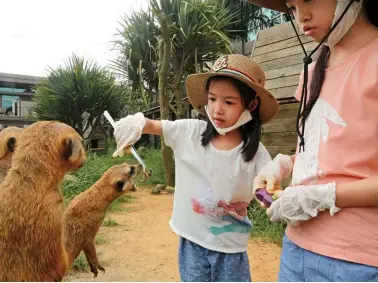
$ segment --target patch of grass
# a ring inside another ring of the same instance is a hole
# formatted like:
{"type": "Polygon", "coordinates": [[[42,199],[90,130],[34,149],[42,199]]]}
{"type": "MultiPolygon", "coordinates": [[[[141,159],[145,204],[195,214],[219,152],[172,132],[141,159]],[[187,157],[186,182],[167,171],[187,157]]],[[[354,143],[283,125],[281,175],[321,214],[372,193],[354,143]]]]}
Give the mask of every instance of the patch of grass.
{"type": "Polygon", "coordinates": [[[74,261],[72,265],[72,269],[75,271],[86,271],[89,267],[89,266],[84,254],[82,253],[79,254],[79,255],[74,261]]]}
{"type": "Polygon", "coordinates": [[[117,200],[118,202],[123,203],[129,203],[133,202],[136,198],[135,196],[129,195],[124,195],[120,197],[117,200]]]}
{"type": "Polygon", "coordinates": [[[127,209],[121,206],[124,203],[130,203],[134,201],[136,197],[128,195],[124,195],[112,202],[112,203],[108,209],[108,211],[113,212],[117,212],[124,211],[127,209]]]}
{"type": "Polygon", "coordinates": [[[129,209],[127,207],[123,207],[120,202],[114,202],[116,203],[112,203],[112,204],[108,209],[109,212],[117,213],[118,212],[127,212],[129,209]]]}
{"type": "Polygon", "coordinates": [[[149,150],[145,153],[146,155],[144,160],[147,167],[152,169],[152,175],[146,182],[142,183],[140,183],[141,186],[148,185],[165,184],[165,175],[164,168],[162,160],[161,151],[160,149],[147,149],[149,150]]]}
{"type": "Polygon", "coordinates": [[[109,206],[108,211],[111,212],[120,212],[125,211],[125,209],[121,207],[121,203],[120,203],[116,201],[115,201],[109,206]]]}
{"type": "Polygon", "coordinates": [[[284,234],[285,226],[279,223],[272,223],[266,214],[266,210],[261,207],[259,203],[254,199],[248,207],[248,217],[252,220],[253,224],[253,230],[251,234],[252,237],[257,237],[262,239],[266,241],[275,243],[282,246],[282,239],[284,234]]]}
{"type": "Polygon", "coordinates": [[[101,235],[97,235],[95,241],[96,244],[99,245],[108,243],[108,242],[105,238],[105,237],[101,235]]]}
{"type": "Polygon", "coordinates": [[[118,226],[118,223],[114,220],[109,217],[105,219],[102,225],[103,226],[111,227],[118,226]]]}

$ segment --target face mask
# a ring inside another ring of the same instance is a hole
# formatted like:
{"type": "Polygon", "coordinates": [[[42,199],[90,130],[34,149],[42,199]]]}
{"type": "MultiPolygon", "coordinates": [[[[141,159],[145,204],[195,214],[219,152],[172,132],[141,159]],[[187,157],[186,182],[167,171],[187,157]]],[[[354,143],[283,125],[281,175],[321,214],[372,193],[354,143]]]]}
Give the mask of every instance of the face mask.
{"type": "Polygon", "coordinates": [[[245,124],[253,119],[253,118],[250,112],[246,109],[240,116],[238,120],[233,126],[226,128],[218,128],[213,121],[208,111],[208,108],[206,104],[205,109],[209,119],[216,130],[220,135],[225,135],[226,133],[231,131],[245,124]]]}
{"type": "MultiPolygon", "coordinates": [[[[335,46],[347,33],[351,27],[355,22],[360,12],[362,4],[362,0],[358,2],[356,1],[353,2],[341,20],[336,27],[331,33],[328,38],[325,44],[331,47],[335,46]]],[[[335,15],[332,26],[333,26],[340,17],[347,7],[351,0],[338,0],[335,12],[335,15]]]]}

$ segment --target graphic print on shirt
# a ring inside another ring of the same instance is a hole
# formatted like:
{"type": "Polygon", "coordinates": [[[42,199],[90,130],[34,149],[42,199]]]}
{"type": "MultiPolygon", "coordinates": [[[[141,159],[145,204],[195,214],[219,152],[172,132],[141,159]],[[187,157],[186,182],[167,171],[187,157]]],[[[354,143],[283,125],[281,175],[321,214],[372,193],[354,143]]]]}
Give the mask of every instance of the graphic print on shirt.
{"type": "Polygon", "coordinates": [[[322,177],[326,174],[318,165],[319,161],[318,157],[320,142],[321,138],[324,143],[328,142],[329,128],[327,121],[329,121],[341,127],[347,127],[347,123],[342,119],[334,108],[327,102],[319,97],[306,121],[305,134],[304,136],[305,140],[305,150],[298,154],[297,154],[293,169],[292,180],[292,185],[306,185],[315,184],[318,180],[318,176],[322,177]]]}
{"type": "Polygon", "coordinates": [[[196,213],[204,216],[215,222],[227,221],[229,224],[222,226],[210,226],[210,230],[212,234],[217,235],[230,232],[243,233],[250,233],[252,226],[251,222],[247,216],[247,212],[248,202],[239,202],[227,203],[215,196],[215,195],[211,188],[201,189],[197,194],[198,197],[193,197],[191,200],[193,211],[196,213]]]}

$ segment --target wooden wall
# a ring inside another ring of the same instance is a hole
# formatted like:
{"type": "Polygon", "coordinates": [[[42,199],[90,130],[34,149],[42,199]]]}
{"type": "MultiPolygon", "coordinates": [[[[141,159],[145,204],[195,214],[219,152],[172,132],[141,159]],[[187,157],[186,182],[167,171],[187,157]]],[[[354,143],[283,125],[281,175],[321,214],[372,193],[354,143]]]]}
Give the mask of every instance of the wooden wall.
{"type": "Polygon", "coordinates": [[[267,149],[273,158],[279,153],[291,155],[290,154],[295,154],[297,137],[296,128],[296,119],[298,108],[299,103],[288,104],[280,105],[280,111],[278,115],[275,119],[263,126],[262,138],[261,142],[265,145],[267,149]]]}

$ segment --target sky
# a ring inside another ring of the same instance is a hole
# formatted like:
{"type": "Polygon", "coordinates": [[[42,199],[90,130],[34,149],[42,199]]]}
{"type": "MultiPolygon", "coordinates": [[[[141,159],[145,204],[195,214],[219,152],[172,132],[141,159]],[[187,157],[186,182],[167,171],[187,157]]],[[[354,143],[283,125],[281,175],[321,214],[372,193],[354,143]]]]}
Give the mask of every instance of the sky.
{"type": "Polygon", "coordinates": [[[124,16],[134,10],[139,10],[146,7],[148,0],[27,0],[1,0],[0,33],[0,72],[36,76],[48,76],[48,67],[55,68],[64,64],[65,60],[74,53],[88,59],[92,59],[102,66],[106,66],[117,55],[116,51],[111,50],[113,46],[112,41],[117,39],[116,32],[121,27],[119,23],[124,16]]]}

